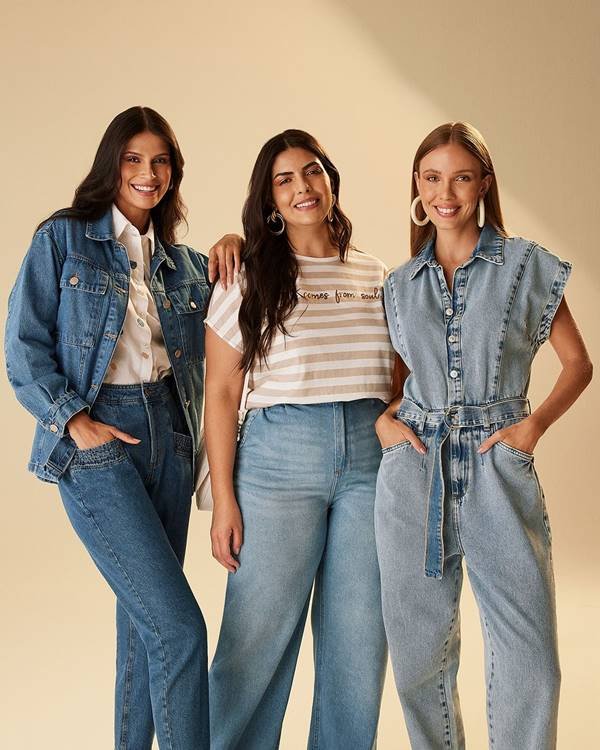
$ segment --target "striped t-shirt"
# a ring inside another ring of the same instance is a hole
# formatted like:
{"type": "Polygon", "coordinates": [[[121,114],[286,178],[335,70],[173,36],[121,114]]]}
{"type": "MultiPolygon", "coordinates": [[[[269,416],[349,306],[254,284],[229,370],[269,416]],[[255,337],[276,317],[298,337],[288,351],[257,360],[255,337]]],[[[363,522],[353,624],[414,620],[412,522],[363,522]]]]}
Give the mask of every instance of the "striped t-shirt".
{"type": "MultiPolygon", "coordinates": [[[[249,376],[247,409],[265,407],[281,403],[309,404],[375,398],[388,402],[390,398],[394,353],[390,341],[383,307],[382,288],[386,273],[385,265],[376,258],[351,248],[344,263],[337,256],[320,258],[296,255],[299,267],[297,282],[298,303],[285,323],[289,336],[276,330],[266,363],[255,363],[249,376]]],[[[225,341],[240,352],[244,349],[238,319],[242,298],[243,268],[239,278],[225,290],[217,283],[211,298],[206,323],[225,341]]]]}

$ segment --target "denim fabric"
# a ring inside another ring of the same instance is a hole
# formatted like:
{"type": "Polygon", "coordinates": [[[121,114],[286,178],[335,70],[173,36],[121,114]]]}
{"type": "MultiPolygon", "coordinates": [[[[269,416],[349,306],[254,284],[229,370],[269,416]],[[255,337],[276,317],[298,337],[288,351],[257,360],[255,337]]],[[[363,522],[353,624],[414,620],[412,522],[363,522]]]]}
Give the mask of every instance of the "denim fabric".
{"type": "Polygon", "coordinates": [[[367,750],[375,747],[387,652],[381,610],[379,575],[375,547],[373,514],[376,474],[381,457],[373,422],[386,406],[377,399],[364,400],[306,405],[278,405],[251,411],[243,425],[236,464],[235,485],[244,523],[244,539],[238,572],[229,574],[223,620],[216,653],[209,673],[212,747],[216,750],[269,750],[279,747],[281,729],[314,583],[312,622],[314,641],[315,684],[308,748],[367,750]]]}
{"type": "Polygon", "coordinates": [[[91,410],[94,418],[113,425],[141,439],[138,445],[127,445],[116,439],[93,449],[77,450],[58,484],[69,519],[98,568],[117,596],[117,663],[115,715],[115,749],[120,750],[150,750],[155,727],[161,750],[200,750],[209,748],[207,663],[207,641],[204,620],[182,570],[192,496],[192,443],[183,414],[174,396],[172,378],[138,386],[103,385],[91,410]]]}
{"type": "MultiPolygon", "coordinates": [[[[35,235],[10,296],[5,339],[5,352],[8,375],[18,399],[38,421],[28,468],[43,480],[57,482],[74,454],[73,444],[65,437],[65,425],[73,415],[92,406],[103,381],[125,318],[128,296],[130,269],[126,248],[115,240],[110,209],[99,220],[87,222],[68,218],[59,218],[45,224],[35,235]]],[[[157,237],[151,265],[151,287],[189,432],[194,440],[194,456],[197,452],[203,390],[204,320],[209,294],[206,257],[183,245],[163,247],[157,237]]]]}
{"type": "Polygon", "coordinates": [[[417,256],[389,276],[385,286],[385,304],[392,343],[410,369],[397,417],[412,427],[428,448],[422,457],[405,441],[384,450],[378,477],[375,515],[378,557],[381,569],[384,619],[396,682],[414,750],[461,749],[464,739],[456,683],[460,645],[459,606],[463,557],[479,608],[486,649],[487,697],[490,745],[499,750],[545,750],[555,747],[560,670],[558,664],[554,595],[549,529],[543,493],[530,455],[499,442],[485,456],[476,452],[482,441],[498,429],[518,422],[529,414],[527,395],[531,364],[537,350],[548,337],[571,267],[531,241],[501,237],[486,225],[471,257],[455,272],[451,291],[435,258],[433,239],[417,256]]]}

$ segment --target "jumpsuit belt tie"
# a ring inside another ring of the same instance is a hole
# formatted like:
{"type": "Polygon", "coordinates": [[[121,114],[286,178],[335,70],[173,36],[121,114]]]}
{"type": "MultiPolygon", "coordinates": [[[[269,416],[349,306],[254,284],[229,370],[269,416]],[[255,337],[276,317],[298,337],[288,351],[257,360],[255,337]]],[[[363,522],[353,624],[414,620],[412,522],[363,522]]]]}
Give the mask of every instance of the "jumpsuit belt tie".
{"type": "Polygon", "coordinates": [[[516,418],[525,419],[530,413],[529,401],[525,398],[513,398],[480,405],[451,406],[444,409],[425,409],[407,399],[403,399],[395,417],[408,423],[421,436],[428,427],[427,432],[434,434],[428,447],[434,460],[427,462],[430,473],[426,530],[424,571],[426,577],[441,579],[443,574],[444,551],[443,536],[445,487],[443,474],[442,457],[443,446],[451,431],[464,428],[483,427],[487,430],[497,431],[505,421],[516,418]]]}

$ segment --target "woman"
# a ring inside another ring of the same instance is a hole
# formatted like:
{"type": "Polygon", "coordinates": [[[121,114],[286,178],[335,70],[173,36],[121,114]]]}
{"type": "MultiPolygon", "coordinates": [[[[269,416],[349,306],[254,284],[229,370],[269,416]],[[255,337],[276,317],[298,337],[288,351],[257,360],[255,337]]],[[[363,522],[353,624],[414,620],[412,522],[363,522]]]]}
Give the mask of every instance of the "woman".
{"type": "Polygon", "coordinates": [[[102,138],[91,171],[76,190],[72,207],[54,213],[36,232],[10,297],[6,336],[6,358],[9,377],[18,398],[38,421],[29,468],[41,479],[57,484],[73,527],[117,597],[117,653],[115,748],[151,749],[154,727],[161,748],[188,750],[209,747],[206,632],[204,620],[182,571],[193,486],[194,465],[203,393],[204,315],[208,299],[207,258],[188,247],[174,244],[177,225],[184,219],[185,208],[179,192],[184,162],[171,127],[155,110],[134,106],[115,117],[102,138]]]}
{"type": "Polygon", "coordinates": [[[539,750],[555,747],[559,681],[550,534],[544,498],[533,464],[536,444],[547,428],[571,406],[589,382],[593,367],[562,293],[571,267],[532,241],[506,235],[493,165],[483,138],[471,125],[458,122],[439,126],[419,146],[414,161],[411,250],[414,257],[390,275],[385,284],[385,302],[392,344],[410,371],[401,402],[394,402],[376,424],[384,453],[378,477],[376,508],[377,550],[381,569],[384,619],[396,681],[413,749],[464,748],[464,738],[456,685],[460,646],[459,606],[463,557],[480,612],[486,651],[487,706],[490,745],[499,750],[539,750]],[[531,414],[527,398],[531,361],[548,337],[564,368],[549,396],[531,414]]]}
{"type": "Polygon", "coordinates": [[[206,437],[214,505],[211,536],[214,556],[230,571],[221,632],[210,674],[212,744],[218,750],[277,748],[313,585],[312,618],[316,674],[309,747],[366,749],[374,748],[386,658],[373,520],[375,481],[381,454],[373,426],[389,399],[393,358],[380,298],[385,269],[380,261],[350,246],[351,224],[339,206],[339,172],[314,138],[301,130],[287,130],[264,144],[253,170],[243,216],[245,239],[242,274],[226,291],[217,285],[207,315],[206,437]],[[238,411],[246,372],[248,395],[243,407],[249,410],[236,451],[238,411]]]}

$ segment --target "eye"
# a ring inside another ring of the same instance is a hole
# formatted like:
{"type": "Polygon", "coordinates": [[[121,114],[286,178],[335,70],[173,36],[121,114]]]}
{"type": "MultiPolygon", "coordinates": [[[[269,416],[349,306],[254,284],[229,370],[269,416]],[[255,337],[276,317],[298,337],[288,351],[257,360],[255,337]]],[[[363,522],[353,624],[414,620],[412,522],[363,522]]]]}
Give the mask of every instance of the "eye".
{"type": "Polygon", "coordinates": [[[139,162],[139,158],[137,156],[129,154],[124,157],[124,160],[128,162],[133,163],[139,162]]]}
{"type": "Polygon", "coordinates": [[[315,166],[308,171],[307,174],[321,174],[323,171],[320,167],[316,166],[315,166]]]}
{"type": "Polygon", "coordinates": [[[429,182],[434,182],[438,180],[438,177],[435,175],[430,175],[426,177],[426,180],[429,182]]]}
{"type": "Polygon", "coordinates": [[[280,186],[285,184],[290,181],[290,177],[286,177],[282,179],[277,183],[280,186]]]}
{"type": "Polygon", "coordinates": [[[169,158],[167,157],[157,157],[154,161],[157,163],[164,164],[168,164],[169,162],[169,158]]]}
{"type": "Polygon", "coordinates": [[[455,178],[459,181],[470,181],[470,176],[468,175],[460,175],[455,178]]]}

